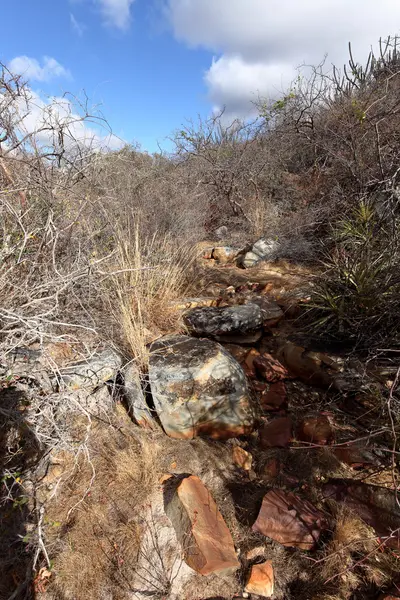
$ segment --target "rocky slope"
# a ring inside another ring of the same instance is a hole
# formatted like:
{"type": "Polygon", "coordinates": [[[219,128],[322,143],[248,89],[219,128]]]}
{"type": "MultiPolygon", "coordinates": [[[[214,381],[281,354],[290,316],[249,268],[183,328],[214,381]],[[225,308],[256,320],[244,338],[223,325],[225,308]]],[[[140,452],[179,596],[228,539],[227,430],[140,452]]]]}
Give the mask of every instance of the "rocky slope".
{"type": "Polygon", "coordinates": [[[202,296],[178,300],[173,309],[182,312],[182,330],[152,342],[148,372],[140,373],[133,363],[124,366],[119,354],[110,348],[96,349],[90,360],[79,361],[64,343],[18,350],[2,360],[2,409],[15,419],[2,432],[3,486],[8,486],[8,501],[2,506],[1,521],[8,541],[2,551],[6,569],[3,583],[4,597],[21,598],[33,589],[38,599],[157,598],[197,600],[238,597],[317,600],[399,597],[400,507],[397,495],[397,461],[385,395],[395,383],[391,376],[351,358],[319,351],[308,345],[306,332],[300,332],[305,345],[299,345],[298,307],[308,301],[310,285],[305,268],[266,262],[273,245],[257,243],[248,252],[221,247],[206,249],[202,262],[202,296]],[[34,582],[25,575],[33,569],[34,582]]]}

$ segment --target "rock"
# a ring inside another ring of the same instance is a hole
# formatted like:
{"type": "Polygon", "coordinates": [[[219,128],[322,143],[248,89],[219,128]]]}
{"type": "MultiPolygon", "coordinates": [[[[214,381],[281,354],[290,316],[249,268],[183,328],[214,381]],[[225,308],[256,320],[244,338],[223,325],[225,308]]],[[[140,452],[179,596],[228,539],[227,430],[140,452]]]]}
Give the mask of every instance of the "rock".
{"type": "Polygon", "coordinates": [[[289,372],[302,381],[307,384],[323,388],[330,388],[341,389],[340,382],[338,375],[340,368],[330,357],[324,354],[307,351],[304,348],[289,342],[282,348],[282,354],[284,361],[288,368],[289,372]]]}
{"type": "Polygon", "coordinates": [[[219,240],[222,240],[226,238],[228,234],[228,227],[224,225],[219,227],[215,230],[215,234],[216,236],[219,240]]]}
{"type": "Polygon", "coordinates": [[[337,446],[333,449],[333,453],[339,461],[346,464],[352,468],[356,469],[372,465],[379,466],[379,461],[371,452],[363,448],[352,445],[337,446]]]}
{"type": "Polygon", "coordinates": [[[246,374],[249,378],[254,378],[256,375],[254,364],[254,362],[255,358],[260,356],[260,355],[259,351],[253,348],[251,348],[247,355],[245,359],[241,364],[246,374]]]}
{"type": "Polygon", "coordinates": [[[260,399],[260,403],[262,410],[266,412],[273,411],[278,411],[286,406],[287,402],[286,387],[283,381],[277,381],[279,382],[272,383],[267,391],[264,391],[261,395],[260,399]]]}
{"type": "Polygon", "coordinates": [[[149,378],[155,409],[166,432],[170,437],[188,439],[203,435],[218,439],[225,439],[249,433],[252,429],[254,417],[251,407],[245,374],[239,364],[221,345],[209,340],[177,335],[164,337],[153,343],[150,348],[149,378]]]}
{"type": "Polygon", "coordinates": [[[260,307],[254,304],[250,304],[236,306],[196,308],[185,314],[184,321],[190,332],[200,336],[210,337],[222,342],[245,343],[253,343],[259,339],[262,334],[261,329],[263,322],[262,313],[260,307]]]}
{"type": "Polygon", "coordinates": [[[222,265],[226,264],[233,263],[241,252],[242,250],[238,248],[234,248],[227,246],[214,247],[212,254],[212,258],[216,260],[217,263],[222,265]]]}
{"type": "Polygon", "coordinates": [[[250,252],[247,252],[244,257],[242,263],[245,268],[249,268],[254,266],[258,263],[263,260],[274,260],[277,256],[280,245],[277,241],[270,239],[261,238],[254,244],[250,252]]]}
{"type": "Polygon", "coordinates": [[[278,447],[286,447],[291,443],[293,423],[290,417],[282,417],[273,420],[265,424],[260,431],[260,444],[263,449],[278,447]]]}
{"type": "Polygon", "coordinates": [[[292,493],[287,493],[281,490],[271,490],[264,497],[261,509],[257,519],[252,528],[256,532],[260,533],[288,547],[297,547],[304,550],[313,550],[319,538],[322,529],[326,529],[327,525],[324,515],[309,502],[300,498],[292,493]]]}
{"type": "Polygon", "coordinates": [[[224,348],[241,364],[246,358],[248,354],[251,349],[236,344],[226,343],[227,344],[223,344],[224,348]]]}
{"type": "Polygon", "coordinates": [[[334,479],[325,484],[323,491],[324,499],[331,499],[344,504],[353,511],[370,526],[374,529],[379,537],[384,539],[387,538],[386,545],[392,548],[400,549],[400,508],[398,504],[395,492],[387,488],[344,479],[334,479]]]}
{"type": "Polygon", "coordinates": [[[280,472],[280,462],[278,458],[274,457],[267,461],[262,468],[260,475],[264,481],[268,482],[272,481],[276,479],[280,472]]]}
{"type": "Polygon", "coordinates": [[[269,382],[274,382],[288,378],[289,374],[287,370],[278,360],[274,358],[268,353],[264,353],[262,356],[258,357],[254,360],[254,366],[257,374],[269,382]]]}
{"type": "Polygon", "coordinates": [[[122,364],[121,358],[114,350],[108,349],[98,354],[87,360],[80,361],[64,368],[60,369],[61,380],[69,389],[76,390],[83,388],[94,388],[107,381],[114,380],[122,364]]]}
{"type": "Polygon", "coordinates": [[[239,446],[234,446],[232,450],[232,458],[234,463],[240,468],[246,471],[250,471],[252,468],[252,462],[253,458],[251,454],[239,446]]]}
{"type": "Polygon", "coordinates": [[[246,585],[245,590],[247,593],[254,594],[264,597],[269,598],[274,594],[274,573],[272,563],[271,561],[266,561],[260,564],[253,565],[246,585]]]}
{"type": "Polygon", "coordinates": [[[164,499],[165,511],[173,526],[183,551],[185,562],[197,572],[203,575],[214,573],[225,575],[236,571],[240,567],[235,550],[231,534],[211,494],[198,477],[192,475],[182,478],[170,478],[164,485],[164,499]]]}
{"type": "Polygon", "coordinates": [[[146,402],[145,396],[142,388],[139,369],[132,363],[123,369],[124,381],[124,385],[123,389],[126,402],[128,406],[128,410],[130,415],[141,428],[156,430],[156,424],[149,408],[146,402]]]}
{"type": "Polygon", "coordinates": [[[320,415],[305,417],[300,424],[297,431],[297,438],[302,441],[312,444],[321,445],[326,445],[332,442],[334,438],[334,433],[329,420],[325,415],[320,414],[320,415]]]}
{"type": "Polygon", "coordinates": [[[266,327],[272,327],[278,324],[279,321],[283,318],[284,314],[281,308],[273,298],[266,296],[256,296],[252,295],[250,302],[259,306],[261,310],[263,319],[263,325],[266,327]]]}

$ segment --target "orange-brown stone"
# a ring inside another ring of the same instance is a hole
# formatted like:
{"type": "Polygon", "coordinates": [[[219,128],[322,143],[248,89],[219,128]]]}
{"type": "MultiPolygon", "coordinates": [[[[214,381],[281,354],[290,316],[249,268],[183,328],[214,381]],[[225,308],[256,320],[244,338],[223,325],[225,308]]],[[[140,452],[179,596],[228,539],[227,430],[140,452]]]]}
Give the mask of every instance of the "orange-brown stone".
{"type": "Polygon", "coordinates": [[[269,598],[274,594],[274,576],[273,567],[271,561],[266,561],[266,562],[252,566],[249,578],[245,590],[247,593],[254,594],[264,597],[269,598]]]}
{"type": "Polygon", "coordinates": [[[247,471],[250,471],[252,467],[252,455],[248,452],[239,446],[234,446],[232,452],[233,462],[240,468],[247,471]]]}

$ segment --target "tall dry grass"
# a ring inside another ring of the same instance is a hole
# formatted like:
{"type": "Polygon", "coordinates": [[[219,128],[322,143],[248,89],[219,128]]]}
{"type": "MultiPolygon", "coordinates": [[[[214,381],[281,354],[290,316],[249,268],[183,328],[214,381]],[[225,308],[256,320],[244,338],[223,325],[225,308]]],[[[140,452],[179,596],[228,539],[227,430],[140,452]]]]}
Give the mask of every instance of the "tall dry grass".
{"type": "Polygon", "coordinates": [[[172,305],[173,301],[188,294],[192,286],[191,279],[195,262],[195,254],[193,248],[184,242],[180,244],[168,234],[160,235],[156,233],[148,238],[143,230],[138,219],[131,227],[124,231],[120,229],[116,233],[117,251],[115,272],[108,288],[110,306],[116,320],[121,326],[122,343],[127,352],[141,368],[146,369],[148,363],[149,351],[148,344],[161,335],[180,330],[179,315],[172,305]]]}

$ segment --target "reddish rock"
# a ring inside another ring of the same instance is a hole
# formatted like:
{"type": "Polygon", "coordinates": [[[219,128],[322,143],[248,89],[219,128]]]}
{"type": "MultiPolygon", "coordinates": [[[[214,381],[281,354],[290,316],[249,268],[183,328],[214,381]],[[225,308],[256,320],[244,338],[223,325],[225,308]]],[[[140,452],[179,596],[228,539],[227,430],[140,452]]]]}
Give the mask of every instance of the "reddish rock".
{"type": "Polygon", "coordinates": [[[376,531],[377,536],[383,539],[387,538],[386,544],[392,548],[400,549],[400,509],[398,505],[395,492],[391,489],[343,479],[335,479],[328,482],[324,487],[323,492],[326,499],[333,499],[338,502],[342,503],[352,510],[363,520],[376,531]],[[392,535],[392,531],[397,533],[392,535]]]}
{"type": "Polygon", "coordinates": [[[272,411],[278,411],[286,405],[287,396],[286,398],[286,387],[283,381],[278,381],[278,382],[271,384],[268,391],[266,391],[261,395],[260,402],[262,409],[267,412],[272,411]]]}
{"type": "Polygon", "coordinates": [[[374,465],[378,466],[379,462],[372,454],[372,453],[368,451],[353,445],[347,445],[343,446],[338,446],[333,449],[333,453],[339,461],[346,464],[354,469],[361,468],[365,466],[374,465]]]}
{"type": "Polygon", "coordinates": [[[265,392],[267,389],[267,383],[256,380],[254,379],[249,382],[252,389],[257,392],[265,392]]]}
{"type": "Polygon", "coordinates": [[[271,481],[275,479],[279,475],[280,469],[280,462],[278,458],[272,458],[263,466],[261,475],[264,481],[271,481]]]}
{"type": "Polygon", "coordinates": [[[260,357],[260,354],[256,349],[252,348],[248,353],[244,361],[241,363],[244,370],[246,374],[249,378],[254,378],[256,374],[254,363],[254,360],[259,357],[260,357]]]}
{"type": "Polygon", "coordinates": [[[282,348],[282,355],[290,373],[305,383],[310,385],[314,385],[322,388],[337,387],[336,382],[336,378],[340,369],[336,363],[328,356],[324,354],[308,351],[304,348],[289,342],[282,348]]]}
{"type": "Polygon", "coordinates": [[[252,467],[252,460],[253,458],[251,454],[239,446],[234,446],[232,450],[232,458],[234,463],[240,468],[247,471],[250,471],[252,467]]]}
{"type": "Polygon", "coordinates": [[[327,527],[324,515],[309,502],[300,498],[292,493],[286,493],[281,490],[271,490],[264,497],[261,509],[257,519],[252,528],[256,532],[260,533],[288,547],[297,547],[304,550],[312,550],[318,541],[321,531],[327,527]]]}
{"type": "Polygon", "coordinates": [[[260,431],[260,444],[263,449],[278,447],[285,447],[289,445],[292,438],[292,431],[293,425],[290,417],[282,417],[273,420],[265,424],[260,431]]]}
{"type": "Polygon", "coordinates": [[[256,371],[258,374],[269,382],[274,382],[282,380],[287,378],[289,374],[287,370],[278,360],[273,358],[270,354],[265,353],[262,356],[255,358],[253,363],[256,371]]]}
{"type": "Polygon", "coordinates": [[[320,415],[305,417],[298,427],[297,436],[299,440],[312,444],[321,445],[326,445],[333,441],[334,433],[329,420],[325,415],[320,414],[320,415]]]}
{"type": "Polygon", "coordinates": [[[231,534],[210,493],[199,478],[193,475],[176,482],[176,478],[168,480],[164,486],[165,510],[173,525],[178,539],[181,544],[186,563],[197,572],[203,575],[214,573],[227,574],[236,571],[240,566],[236,554],[231,534]]]}
{"type": "Polygon", "coordinates": [[[269,598],[274,594],[274,573],[271,561],[266,561],[266,562],[252,566],[250,574],[245,590],[247,593],[254,594],[264,597],[269,598]]]}

